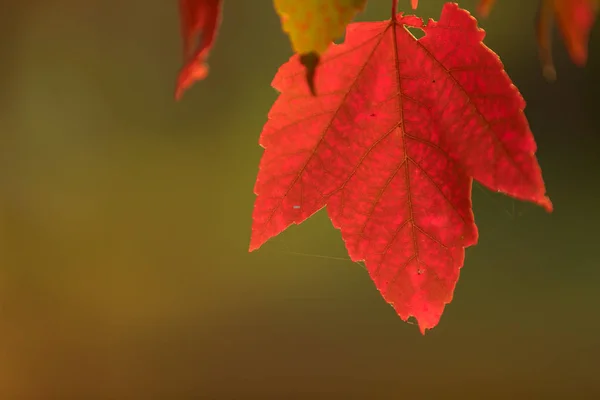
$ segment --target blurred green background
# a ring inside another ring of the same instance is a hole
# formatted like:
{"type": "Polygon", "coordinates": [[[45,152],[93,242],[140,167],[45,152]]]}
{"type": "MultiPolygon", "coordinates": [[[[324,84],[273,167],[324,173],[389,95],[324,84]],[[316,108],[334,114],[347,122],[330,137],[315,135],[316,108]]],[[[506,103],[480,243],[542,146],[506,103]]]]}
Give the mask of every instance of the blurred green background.
{"type": "MultiPolygon", "coordinates": [[[[600,31],[593,31],[589,64],[585,70],[571,65],[558,38],[554,49],[559,77],[555,84],[546,84],[541,75],[533,35],[536,1],[500,0],[489,19],[481,22],[488,33],[485,43],[502,56],[506,69],[528,102],[527,114],[539,146],[538,156],[555,210],[554,214],[475,187],[474,206],[481,242],[469,251],[454,298],[437,327],[422,337],[415,326],[402,322],[380,296],[364,268],[348,260],[340,235],[321,212],[300,226],[294,226],[255,253],[247,253],[254,196],[252,191],[261,149],[256,142],[276,93],[268,86],[277,68],[292,52],[269,0],[226,0],[222,28],[210,60],[211,76],[188,92],[180,104],[172,100],[175,78],[181,63],[177,2],[132,0],[1,0],[0,135],[0,399],[273,399],[600,398],[600,290],[600,156],[600,75],[600,31]]],[[[389,0],[371,0],[361,20],[389,18],[389,0]]],[[[443,0],[423,0],[418,15],[438,18],[443,0]]],[[[475,0],[458,2],[473,11],[475,0]]],[[[408,11],[409,0],[401,0],[400,7],[408,11]]]]}

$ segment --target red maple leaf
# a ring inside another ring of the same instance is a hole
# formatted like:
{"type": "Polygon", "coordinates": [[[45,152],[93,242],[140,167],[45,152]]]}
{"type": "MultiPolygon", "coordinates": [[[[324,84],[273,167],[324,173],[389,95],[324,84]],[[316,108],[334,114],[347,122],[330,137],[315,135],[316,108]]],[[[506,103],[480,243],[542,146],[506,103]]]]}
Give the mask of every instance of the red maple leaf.
{"type": "Polygon", "coordinates": [[[182,96],[184,91],[190,87],[194,82],[204,79],[208,74],[208,67],[206,61],[215,39],[221,19],[221,12],[222,0],[179,0],[179,4],[181,29],[181,34],[183,42],[184,65],[178,77],[175,96],[179,100],[182,96]]]}
{"type": "Polygon", "coordinates": [[[418,17],[398,15],[388,21],[350,24],[343,44],[333,46],[324,54],[316,82],[319,92],[318,97],[312,97],[304,80],[304,70],[296,55],[279,69],[272,84],[281,93],[272,108],[260,137],[260,145],[265,148],[254,191],[258,195],[254,207],[250,252],[256,249],[291,225],[300,223],[325,206],[334,226],[340,230],[350,257],[355,261],[363,260],[376,286],[402,319],[415,316],[423,333],[438,323],[445,305],[450,302],[464,259],[465,248],[476,243],[478,235],[472,212],[471,195],[472,177],[492,189],[538,204],[551,211],[553,206],[546,196],[540,168],[535,157],[536,145],[523,112],[524,100],[505,72],[499,58],[482,43],[484,33],[470,14],[453,3],[446,3],[438,23],[431,20],[425,25],[418,17]],[[426,35],[418,40],[405,27],[420,27],[426,35]]]}

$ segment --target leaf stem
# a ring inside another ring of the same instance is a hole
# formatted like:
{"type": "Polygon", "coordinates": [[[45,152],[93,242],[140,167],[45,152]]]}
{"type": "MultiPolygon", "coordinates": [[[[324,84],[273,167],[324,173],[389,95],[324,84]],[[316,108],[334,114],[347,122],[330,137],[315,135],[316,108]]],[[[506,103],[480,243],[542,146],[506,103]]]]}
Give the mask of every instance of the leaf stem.
{"type": "Polygon", "coordinates": [[[397,12],[397,8],[398,0],[392,0],[391,18],[393,20],[397,19],[396,18],[397,12]]]}

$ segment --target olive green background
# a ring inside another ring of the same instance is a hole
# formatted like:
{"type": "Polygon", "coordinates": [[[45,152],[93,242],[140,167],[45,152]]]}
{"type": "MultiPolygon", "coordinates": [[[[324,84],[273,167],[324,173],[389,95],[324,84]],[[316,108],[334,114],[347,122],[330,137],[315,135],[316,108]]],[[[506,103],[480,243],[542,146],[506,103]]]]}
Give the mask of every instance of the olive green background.
{"type": "MultiPolygon", "coordinates": [[[[528,102],[527,114],[539,146],[538,156],[556,211],[551,215],[535,207],[474,187],[474,209],[481,242],[469,250],[457,289],[438,326],[422,337],[415,326],[402,322],[382,299],[363,267],[348,260],[340,235],[322,212],[266,244],[259,252],[248,253],[254,181],[261,152],[257,138],[276,94],[270,87],[272,76],[292,51],[268,0],[226,0],[222,29],[210,60],[211,74],[177,103],[173,100],[174,81],[182,60],[176,1],[118,0],[1,0],[0,37],[0,399],[88,399],[503,399],[600,398],[600,155],[600,31],[593,30],[589,66],[584,70],[571,65],[560,42],[555,47],[559,81],[548,85],[541,76],[533,34],[536,5],[532,0],[502,0],[482,26],[489,32],[485,42],[501,56],[508,71],[528,102]]],[[[390,0],[371,0],[361,20],[389,18],[390,0]]],[[[419,15],[438,18],[443,1],[421,0],[419,15]]],[[[474,0],[459,3],[474,11],[474,0]]],[[[408,10],[409,0],[401,0],[399,8],[408,10]]]]}

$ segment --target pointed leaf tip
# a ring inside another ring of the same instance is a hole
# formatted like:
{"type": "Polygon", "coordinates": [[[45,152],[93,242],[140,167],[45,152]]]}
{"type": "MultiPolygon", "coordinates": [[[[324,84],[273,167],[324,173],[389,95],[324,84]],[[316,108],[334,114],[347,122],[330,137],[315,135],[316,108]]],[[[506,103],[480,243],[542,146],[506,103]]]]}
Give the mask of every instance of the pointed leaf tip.
{"type": "Polygon", "coordinates": [[[598,0],[553,0],[554,15],[571,59],[575,65],[582,67],[587,63],[588,55],[588,45],[591,30],[594,24],[600,3],[598,0]]]}

